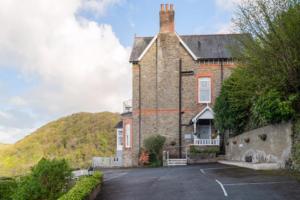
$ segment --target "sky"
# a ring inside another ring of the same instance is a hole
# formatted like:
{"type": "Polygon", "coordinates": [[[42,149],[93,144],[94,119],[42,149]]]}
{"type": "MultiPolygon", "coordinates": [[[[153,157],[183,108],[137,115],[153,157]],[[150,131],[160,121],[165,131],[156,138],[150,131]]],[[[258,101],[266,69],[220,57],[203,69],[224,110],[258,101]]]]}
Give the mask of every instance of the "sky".
{"type": "Polygon", "coordinates": [[[159,11],[161,3],[173,3],[175,8],[175,27],[177,34],[199,34],[228,33],[233,31],[231,20],[237,4],[241,0],[170,0],[166,2],[161,0],[42,0],[0,0],[0,7],[0,143],[14,143],[48,122],[76,112],[99,112],[104,111],[121,112],[123,101],[131,98],[131,70],[128,62],[134,36],[153,36],[159,31],[159,11]]]}

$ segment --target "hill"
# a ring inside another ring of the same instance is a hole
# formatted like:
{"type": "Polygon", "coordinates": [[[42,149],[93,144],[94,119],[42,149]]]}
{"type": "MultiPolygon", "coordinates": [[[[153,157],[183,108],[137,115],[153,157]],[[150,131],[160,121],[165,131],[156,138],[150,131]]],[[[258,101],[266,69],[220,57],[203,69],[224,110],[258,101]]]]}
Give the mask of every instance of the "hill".
{"type": "Polygon", "coordinates": [[[120,120],[119,114],[115,113],[104,112],[102,113],[80,113],[71,115],[49,123],[34,132],[20,141],[12,145],[0,145],[0,176],[9,176],[23,174],[26,172],[43,157],[50,158],[64,158],[68,160],[73,168],[88,167],[91,163],[91,158],[94,156],[113,156],[115,151],[116,137],[114,127],[116,123],[120,120]]]}
{"type": "Polygon", "coordinates": [[[7,144],[4,144],[0,143],[0,150],[7,148],[7,147],[11,145],[7,144]]]}

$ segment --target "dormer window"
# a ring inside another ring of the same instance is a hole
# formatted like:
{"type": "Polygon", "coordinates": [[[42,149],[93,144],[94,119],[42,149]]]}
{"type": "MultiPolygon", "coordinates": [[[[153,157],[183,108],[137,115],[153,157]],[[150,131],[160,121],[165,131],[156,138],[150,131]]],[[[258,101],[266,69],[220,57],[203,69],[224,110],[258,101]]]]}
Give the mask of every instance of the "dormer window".
{"type": "Polygon", "coordinates": [[[198,102],[201,103],[211,103],[211,78],[207,77],[202,77],[198,79],[198,102]]]}

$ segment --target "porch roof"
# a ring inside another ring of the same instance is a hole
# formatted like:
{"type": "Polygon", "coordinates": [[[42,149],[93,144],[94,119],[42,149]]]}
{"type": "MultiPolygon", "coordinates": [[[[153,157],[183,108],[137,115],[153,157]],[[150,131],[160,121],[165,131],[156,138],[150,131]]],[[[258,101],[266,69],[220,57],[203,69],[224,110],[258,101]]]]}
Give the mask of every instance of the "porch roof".
{"type": "Polygon", "coordinates": [[[196,123],[199,119],[214,119],[214,113],[212,109],[208,106],[207,105],[204,109],[195,116],[193,117],[192,122],[192,123],[196,123]]]}

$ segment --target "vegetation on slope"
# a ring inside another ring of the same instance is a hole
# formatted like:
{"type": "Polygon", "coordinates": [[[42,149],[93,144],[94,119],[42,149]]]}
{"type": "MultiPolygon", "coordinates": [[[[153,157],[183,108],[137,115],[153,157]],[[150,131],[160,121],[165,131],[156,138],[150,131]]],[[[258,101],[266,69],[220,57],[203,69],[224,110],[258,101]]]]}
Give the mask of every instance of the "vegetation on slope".
{"type": "Polygon", "coordinates": [[[88,167],[91,163],[91,158],[94,156],[110,156],[114,155],[116,140],[114,126],[120,119],[118,114],[114,113],[104,112],[102,113],[80,113],[71,115],[52,122],[40,128],[36,131],[22,140],[13,145],[10,145],[4,148],[0,152],[0,176],[8,176],[24,174],[42,158],[54,159],[65,158],[73,168],[88,167]]]}
{"type": "Polygon", "coordinates": [[[214,109],[215,113],[215,124],[220,131],[231,130],[231,133],[239,134],[247,130],[273,123],[290,120],[300,111],[300,25],[300,0],[284,0],[280,1],[270,0],[249,0],[239,7],[235,21],[240,32],[249,33],[249,37],[245,37],[241,38],[242,48],[235,52],[239,62],[239,68],[235,70],[230,78],[225,81],[222,87],[221,94],[217,99],[214,109]]]}

